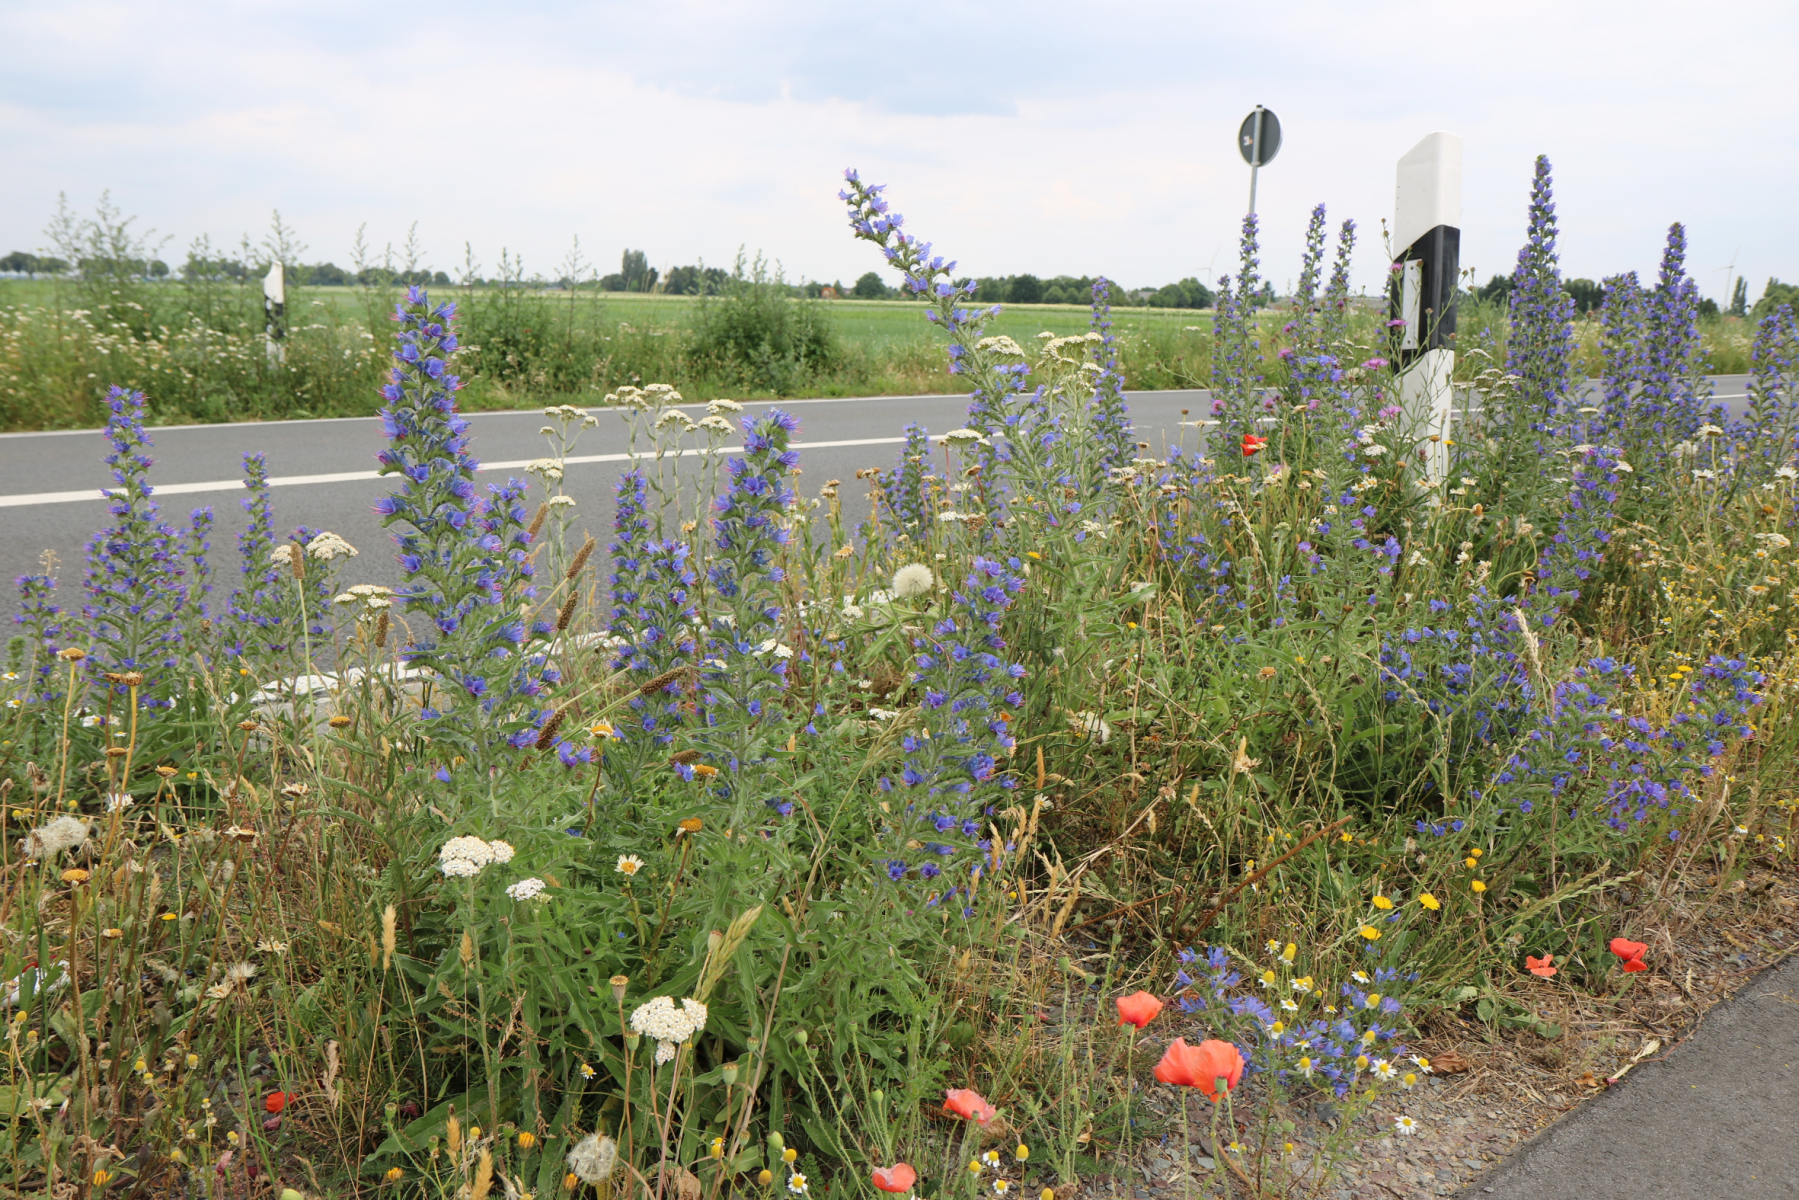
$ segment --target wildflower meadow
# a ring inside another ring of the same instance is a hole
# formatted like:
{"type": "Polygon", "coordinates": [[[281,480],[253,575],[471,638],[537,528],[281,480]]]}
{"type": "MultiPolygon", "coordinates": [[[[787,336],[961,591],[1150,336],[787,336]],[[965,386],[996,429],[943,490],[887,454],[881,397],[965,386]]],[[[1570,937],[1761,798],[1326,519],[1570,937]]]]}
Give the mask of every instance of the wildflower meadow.
{"type": "Polygon", "coordinates": [[[1343,1162],[1353,1118],[1409,1137],[1432,1066],[1420,1032],[1435,1013],[1553,1038],[1540,989],[1614,996],[1667,969],[1667,935],[1702,919],[1748,871],[1792,868],[1799,333],[1787,307],[1755,326],[1748,411],[1733,417],[1710,398],[1682,227],[1671,227],[1658,279],[1607,279],[1591,390],[1559,274],[1550,165],[1538,160],[1502,354],[1463,347],[1469,379],[1441,478],[1401,394],[1397,328],[1349,318],[1353,224],[1313,214],[1300,281],[1277,326],[1257,322],[1259,227],[1249,218],[1207,334],[1213,408],[1165,453],[1138,439],[1104,279],[1093,285],[1089,330],[1020,344],[876,186],[845,174],[848,230],[912,297],[971,404],[960,429],[910,428],[897,462],[802,487],[795,415],[717,398],[697,420],[670,385],[617,388],[606,411],[546,409],[546,455],[521,478],[480,485],[458,397],[470,359],[458,305],[415,285],[394,298],[380,396],[389,547],[355,546],[276,507],[258,455],[242,463],[251,526],[234,549],[211,545],[212,511],[167,512],[155,496],[142,392],[109,392],[110,513],[73,576],[28,575],[1,685],[0,1172],[19,1195],[723,1198],[1136,1194],[1144,1146],[1172,1155],[1178,1195],[1314,1196],[1343,1162]],[[628,422],[636,458],[617,476],[612,528],[590,530],[561,483],[580,434],[601,420],[628,422]],[[357,560],[393,552],[406,580],[393,589],[357,581],[357,560]],[[840,497],[866,486],[872,515],[852,524],[840,497]]]}

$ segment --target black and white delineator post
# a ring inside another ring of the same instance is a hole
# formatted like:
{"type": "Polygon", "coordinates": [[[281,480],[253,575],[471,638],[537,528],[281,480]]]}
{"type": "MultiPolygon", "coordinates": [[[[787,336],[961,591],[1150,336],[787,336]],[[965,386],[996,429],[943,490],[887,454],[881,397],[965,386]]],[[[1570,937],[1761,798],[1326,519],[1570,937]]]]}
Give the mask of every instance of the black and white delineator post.
{"type": "Polygon", "coordinates": [[[1461,209],[1463,143],[1458,135],[1440,132],[1430,134],[1397,161],[1396,198],[1392,243],[1397,252],[1391,290],[1392,315],[1406,323],[1396,329],[1401,405],[1421,432],[1420,450],[1425,456],[1427,477],[1438,480],[1446,478],[1452,414],[1452,384],[1461,209]]]}
{"type": "Polygon", "coordinates": [[[266,324],[266,351],[269,365],[274,366],[284,362],[285,308],[284,270],[281,262],[273,261],[263,281],[263,288],[266,324]]]}

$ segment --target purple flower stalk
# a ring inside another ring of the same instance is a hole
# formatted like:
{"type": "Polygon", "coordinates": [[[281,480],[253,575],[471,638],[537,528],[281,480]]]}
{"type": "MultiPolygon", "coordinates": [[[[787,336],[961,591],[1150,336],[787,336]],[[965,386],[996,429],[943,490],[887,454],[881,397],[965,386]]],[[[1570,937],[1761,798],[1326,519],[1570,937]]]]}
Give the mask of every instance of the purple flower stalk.
{"type": "Polygon", "coordinates": [[[448,364],[459,343],[453,326],[455,304],[432,306],[424,289],[411,286],[392,316],[399,328],[381,418],[390,443],[378,456],[382,475],[394,477],[399,487],[375,506],[385,525],[397,528],[395,539],[406,582],[400,593],[415,619],[403,655],[410,664],[435,669],[443,681],[427,720],[446,716],[451,709],[467,711],[475,724],[496,727],[515,747],[529,744],[548,712],[530,702],[542,693],[544,658],[530,643],[552,632],[547,622],[526,623],[519,606],[534,597],[522,480],[488,486],[485,498],[477,493],[473,477],[478,465],[468,451],[467,422],[457,411],[454,394],[462,385],[448,364]]]}
{"type": "MultiPolygon", "coordinates": [[[[88,598],[83,610],[92,644],[88,661],[95,680],[105,673],[140,672],[145,678],[137,693],[145,708],[166,708],[172,703],[167,694],[184,639],[188,594],[182,550],[176,530],[161,520],[146,477],[152,461],[140,452],[151,445],[143,424],[144,394],[115,386],[109,391],[107,437],[114,451],[106,459],[117,485],[109,491],[109,510],[116,523],[96,533],[88,544],[88,568],[83,586],[88,598]]],[[[128,691],[124,684],[105,684],[123,696],[128,691]]]]}
{"type": "Polygon", "coordinates": [[[703,740],[733,799],[733,828],[744,828],[757,804],[781,810],[787,803],[770,760],[770,751],[783,745],[790,723],[784,710],[790,649],[781,642],[784,570],[778,561],[790,538],[784,521],[796,498],[788,482],[800,456],[788,446],[799,422],[777,409],[759,416],[742,418],[745,454],[727,459],[728,488],[714,503],[713,528],[716,552],[708,580],[723,609],[713,616],[701,675],[707,727],[703,740]]]}
{"type": "MultiPolygon", "coordinates": [[[[1023,704],[1018,682],[1026,673],[1022,666],[1004,659],[1006,644],[999,633],[1002,618],[1025,583],[1018,560],[1006,562],[976,556],[963,584],[952,591],[944,612],[914,642],[913,684],[921,698],[921,730],[907,733],[901,744],[906,756],[898,778],[883,781],[904,807],[894,822],[895,857],[888,862],[889,875],[897,880],[915,867],[926,882],[956,862],[966,862],[982,832],[984,817],[1016,782],[1001,772],[999,762],[1014,746],[1005,709],[1023,704]],[[925,848],[918,862],[908,861],[906,848],[916,842],[925,848]]],[[[985,860],[968,865],[978,871],[985,860]]]]}
{"type": "Polygon", "coordinates": [[[1124,379],[1118,368],[1118,347],[1110,312],[1111,282],[1102,276],[1092,285],[1092,309],[1089,328],[1103,339],[1094,349],[1093,360],[1102,369],[1093,382],[1093,396],[1088,406],[1093,435],[1099,447],[1102,467],[1110,469],[1127,467],[1135,456],[1135,437],[1124,395],[1124,379]]]}
{"type": "Polygon", "coordinates": [[[934,515],[929,486],[931,479],[931,451],[928,430],[916,422],[905,425],[905,440],[894,468],[877,476],[878,506],[896,537],[904,537],[921,545],[928,539],[934,515]]]}
{"type": "Polygon", "coordinates": [[[56,581],[48,572],[52,565],[46,555],[45,573],[22,575],[15,580],[20,594],[19,612],[12,620],[23,632],[28,648],[25,667],[32,679],[23,698],[27,703],[50,703],[61,699],[63,672],[59,671],[55,656],[65,645],[62,609],[54,603],[56,581]]]}
{"type": "Polygon", "coordinates": [[[1519,377],[1519,401],[1526,419],[1542,430],[1563,410],[1569,388],[1569,373],[1573,344],[1572,323],[1574,300],[1562,287],[1556,243],[1557,229],[1549,159],[1541,154],[1537,159],[1529,209],[1528,235],[1513,272],[1506,371],[1519,377]]]}
{"type": "Polygon", "coordinates": [[[1212,374],[1213,414],[1220,423],[1209,433],[1207,453],[1220,461],[1241,458],[1243,435],[1263,433],[1257,325],[1254,302],[1259,281],[1258,219],[1252,214],[1244,218],[1240,240],[1240,263],[1236,278],[1221,277],[1215,311],[1212,374]]]}

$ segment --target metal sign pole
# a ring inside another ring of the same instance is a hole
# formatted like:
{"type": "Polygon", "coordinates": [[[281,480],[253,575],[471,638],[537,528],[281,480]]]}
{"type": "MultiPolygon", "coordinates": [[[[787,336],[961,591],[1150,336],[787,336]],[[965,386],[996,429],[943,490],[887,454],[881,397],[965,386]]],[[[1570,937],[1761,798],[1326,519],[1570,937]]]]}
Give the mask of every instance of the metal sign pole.
{"type": "Polygon", "coordinates": [[[1253,216],[1256,211],[1256,197],[1257,177],[1261,160],[1263,121],[1264,109],[1259,104],[1254,111],[1252,118],[1254,123],[1248,215],[1253,216]]]}
{"type": "Polygon", "coordinates": [[[1248,211],[1252,217],[1255,213],[1259,167],[1271,161],[1281,146],[1281,130],[1279,120],[1273,112],[1258,104],[1240,126],[1238,138],[1240,153],[1251,168],[1249,204],[1248,211]]]}
{"type": "Polygon", "coordinates": [[[1392,244],[1396,252],[1390,302],[1396,320],[1395,357],[1401,366],[1400,405],[1419,434],[1418,446],[1428,479],[1441,481],[1447,478],[1452,430],[1454,350],[1461,208],[1462,140],[1454,134],[1431,133],[1397,162],[1396,197],[1392,244]]]}

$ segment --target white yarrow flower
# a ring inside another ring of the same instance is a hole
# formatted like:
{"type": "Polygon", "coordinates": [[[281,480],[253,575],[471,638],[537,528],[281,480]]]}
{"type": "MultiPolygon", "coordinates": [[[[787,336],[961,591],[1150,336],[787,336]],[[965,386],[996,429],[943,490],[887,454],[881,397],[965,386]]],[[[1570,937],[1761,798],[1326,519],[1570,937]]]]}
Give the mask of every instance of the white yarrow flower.
{"type": "Polygon", "coordinates": [[[538,898],[545,892],[547,885],[541,878],[531,877],[517,882],[507,887],[506,892],[509,897],[515,901],[522,902],[538,898]]]}
{"type": "Polygon", "coordinates": [[[306,546],[308,556],[325,561],[358,556],[358,551],[342,537],[329,531],[323,531],[316,535],[306,546]]]}
{"type": "Polygon", "coordinates": [[[488,843],[488,847],[493,862],[503,864],[509,862],[515,855],[516,851],[510,844],[502,840],[496,840],[488,843]]]}
{"type": "MultiPolygon", "coordinates": [[[[449,840],[440,850],[440,868],[447,877],[472,877],[495,859],[494,849],[480,837],[463,836],[449,840]]],[[[507,846],[506,857],[511,858],[511,848],[507,846]]]]}

